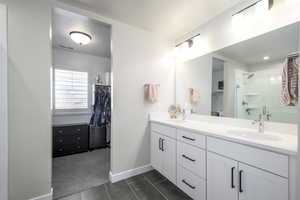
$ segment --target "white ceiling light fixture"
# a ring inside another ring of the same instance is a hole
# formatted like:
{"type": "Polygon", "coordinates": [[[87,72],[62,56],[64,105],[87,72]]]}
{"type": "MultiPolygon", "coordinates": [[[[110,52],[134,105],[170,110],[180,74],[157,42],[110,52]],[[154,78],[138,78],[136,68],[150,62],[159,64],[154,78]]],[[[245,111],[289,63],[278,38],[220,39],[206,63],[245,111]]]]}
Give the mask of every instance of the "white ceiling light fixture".
{"type": "Polygon", "coordinates": [[[77,31],[71,31],[69,34],[72,40],[76,43],[80,45],[85,45],[89,43],[91,43],[89,42],[93,39],[92,38],[89,34],[83,32],[77,31]]]}
{"type": "Polygon", "coordinates": [[[264,56],[263,59],[265,60],[269,60],[271,58],[268,56],[264,56]]]}

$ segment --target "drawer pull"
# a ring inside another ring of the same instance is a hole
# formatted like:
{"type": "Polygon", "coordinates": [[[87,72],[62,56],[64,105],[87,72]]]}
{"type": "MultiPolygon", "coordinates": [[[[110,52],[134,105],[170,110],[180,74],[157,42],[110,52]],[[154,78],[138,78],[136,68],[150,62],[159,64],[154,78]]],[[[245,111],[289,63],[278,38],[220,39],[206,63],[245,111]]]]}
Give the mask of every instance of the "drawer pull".
{"type": "Polygon", "coordinates": [[[62,150],[64,149],[59,149],[60,152],[64,151],[62,150]]]}
{"type": "Polygon", "coordinates": [[[189,157],[183,154],[182,153],[182,157],[190,161],[195,162],[196,160],[189,157]]]}
{"type": "Polygon", "coordinates": [[[77,140],[80,140],[82,138],[78,137],[77,136],[77,140]]]}
{"type": "Polygon", "coordinates": [[[61,143],[64,141],[61,139],[58,141],[61,143]]]}
{"type": "Polygon", "coordinates": [[[184,136],[182,136],[182,138],[193,141],[195,141],[195,139],[193,138],[188,137],[184,136]]]}
{"type": "Polygon", "coordinates": [[[61,130],[59,130],[58,133],[63,133],[63,131],[61,130]]]}
{"type": "Polygon", "coordinates": [[[197,187],[193,186],[187,182],[183,179],[182,182],[192,189],[195,189],[197,187]]]}
{"type": "Polygon", "coordinates": [[[78,149],[82,148],[80,147],[82,146],[77,146],[78,149]]]}
{"type": "Polygon", "coordinates": [[[81,129],[77,129],[77,131],[81,131],[81,129]]]}

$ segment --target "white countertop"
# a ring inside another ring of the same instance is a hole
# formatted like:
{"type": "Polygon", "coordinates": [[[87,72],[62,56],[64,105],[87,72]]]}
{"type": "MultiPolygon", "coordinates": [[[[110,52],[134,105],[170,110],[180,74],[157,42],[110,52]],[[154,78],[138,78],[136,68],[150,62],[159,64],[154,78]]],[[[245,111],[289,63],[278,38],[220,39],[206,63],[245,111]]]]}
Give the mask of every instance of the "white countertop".
{"type": "Polygon", "coordinates": [[[239,143],[254,147],[271,151],[288,155],[297,155],[297,142],[298,140],[297,135],[293,134],[282,133],[266,131],[263,133],[259,133],[253,129],[236,127],[236,126],[205,122],[188,120],[183,121],[181,120],[175,120],[164,118],[155,118],[151,118],[150,121],[174,127],[188,130],[205,135],[223,139],[230,141],[239,143]],[[269,137],[275,137],[280,139],[273,140],[256,138],[257,137],[243,137],[233,133],[242,132],[246,134],[251,134],[255,135],[260,134],[264,134],[269,137]]]}

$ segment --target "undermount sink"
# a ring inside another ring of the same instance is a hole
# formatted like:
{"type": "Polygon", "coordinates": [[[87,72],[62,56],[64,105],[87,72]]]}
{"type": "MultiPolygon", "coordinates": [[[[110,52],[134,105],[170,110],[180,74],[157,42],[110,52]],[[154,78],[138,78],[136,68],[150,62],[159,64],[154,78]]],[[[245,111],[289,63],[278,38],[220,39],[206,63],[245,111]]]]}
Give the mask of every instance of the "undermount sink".
{"type": "Polygon", "coordinates": [[[180,119],[169,119],[166,121],[178,123],[183,123],[188,121],[181,119],[180,119]]]}
{"type": "Polygon", "coordinates": [[[269,133],[261,133],[254,131],[236,130],[229,130],[228,132],[230,135],[244,138],[248,139],[263,140],[278,141],[282,139],[280,136],[268,134],[269,133]]]}

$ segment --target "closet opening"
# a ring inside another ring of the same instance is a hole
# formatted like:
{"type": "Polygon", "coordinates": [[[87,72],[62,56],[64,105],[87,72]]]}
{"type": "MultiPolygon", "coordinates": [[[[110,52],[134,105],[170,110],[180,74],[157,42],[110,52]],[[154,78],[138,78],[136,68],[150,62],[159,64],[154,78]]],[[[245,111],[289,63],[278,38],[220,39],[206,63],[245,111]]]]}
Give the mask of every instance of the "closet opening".
{"type": "Polygon", "coordinates": [[[53,145],[52,176],[53,199],[59,199],[103,184],[109,181],[110,159],[111,108],[111,25],[71,12],[58,8],[54,8],[52,15],[52,65],[50,77],[51,83],[52,136],[53,145]]]}

